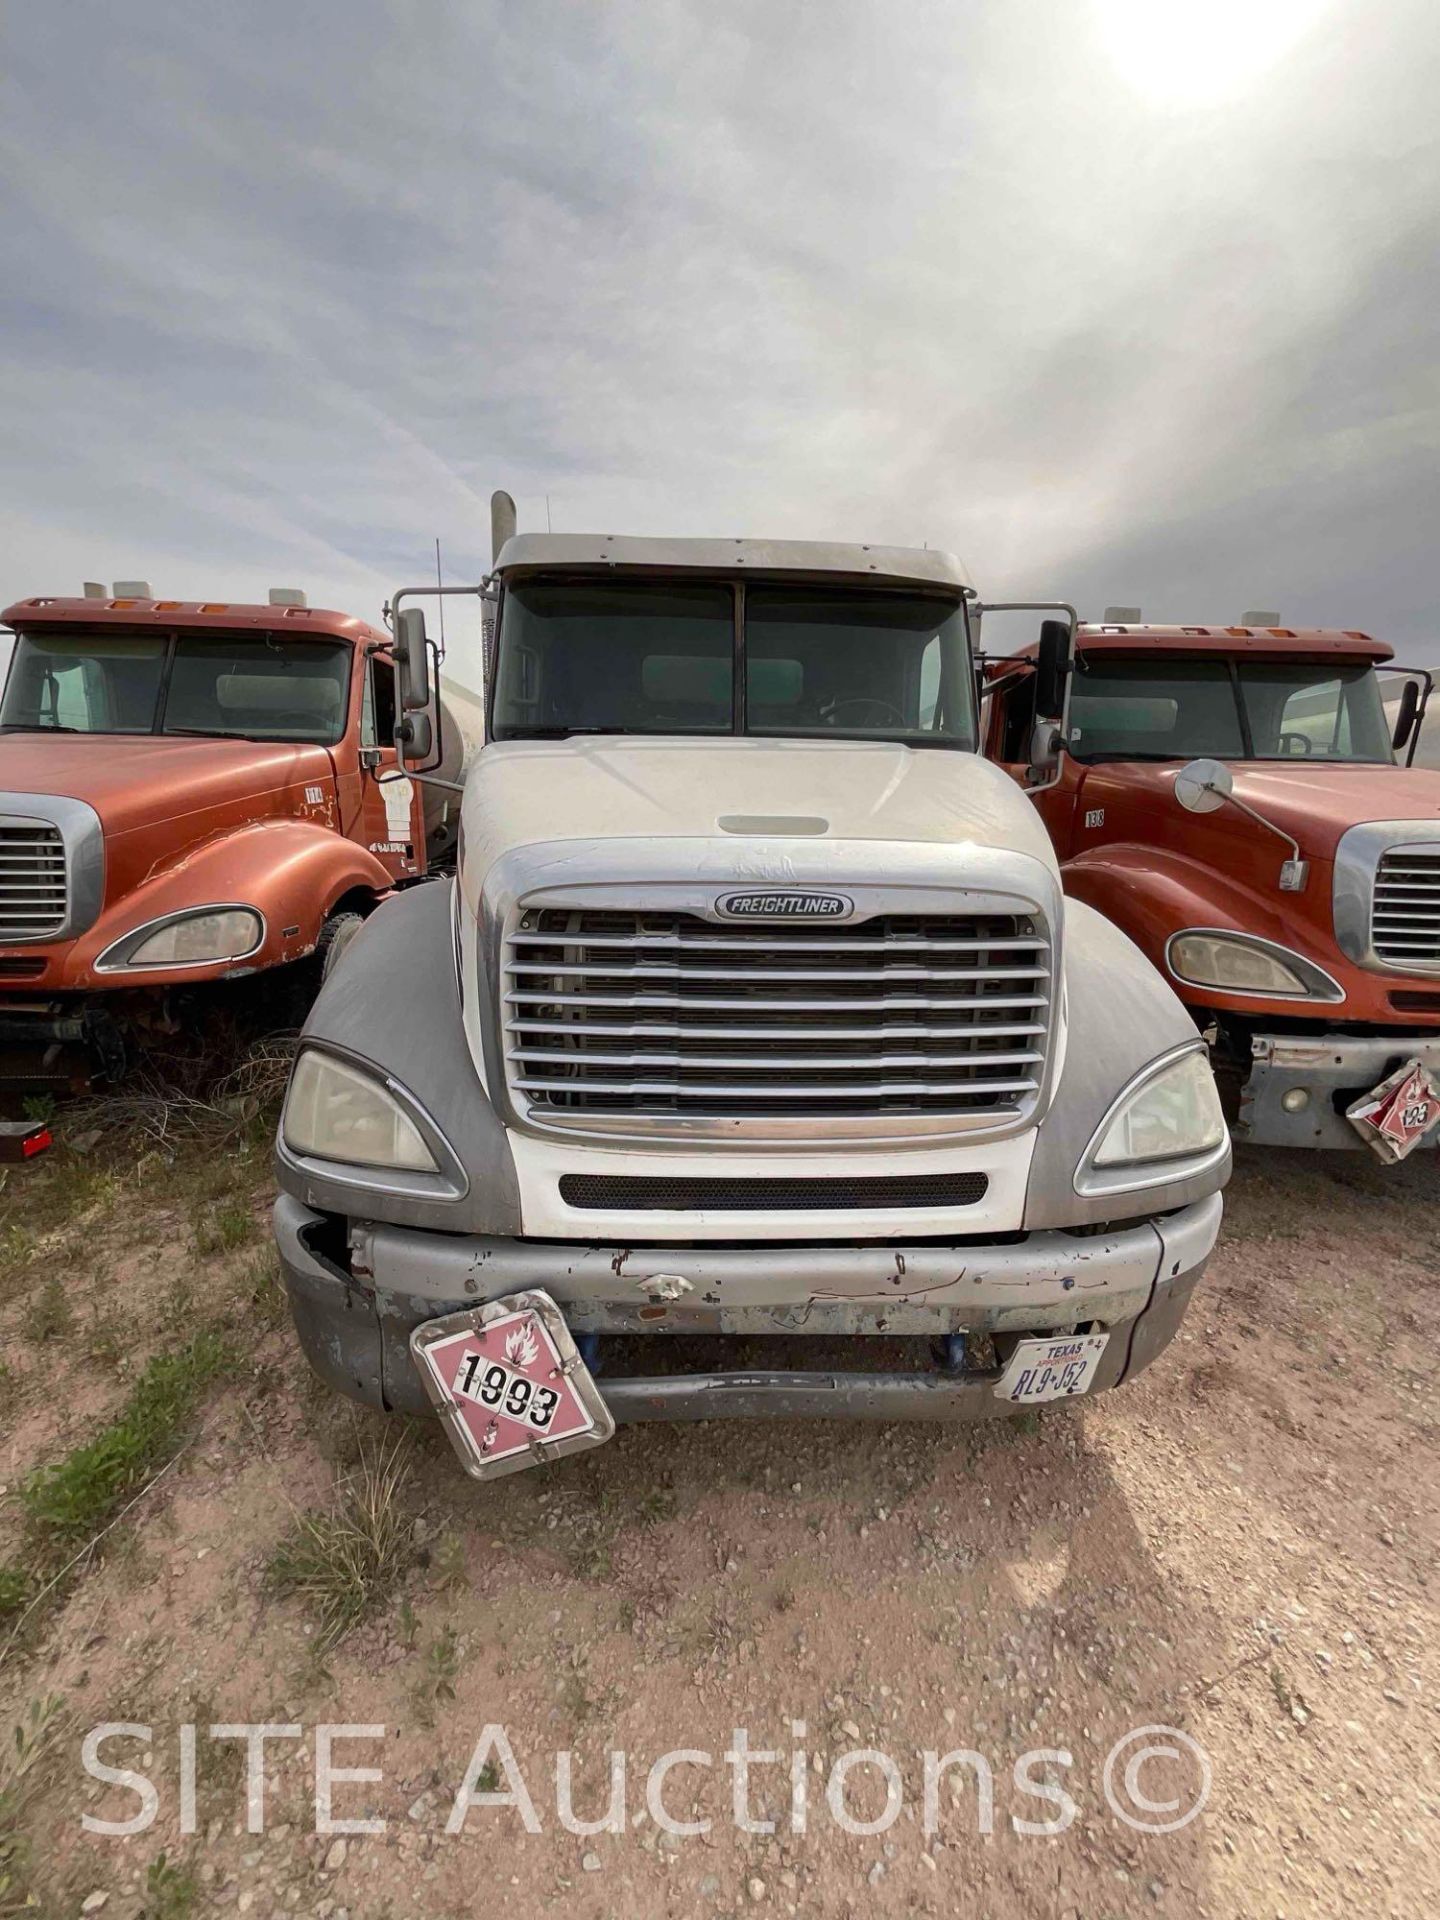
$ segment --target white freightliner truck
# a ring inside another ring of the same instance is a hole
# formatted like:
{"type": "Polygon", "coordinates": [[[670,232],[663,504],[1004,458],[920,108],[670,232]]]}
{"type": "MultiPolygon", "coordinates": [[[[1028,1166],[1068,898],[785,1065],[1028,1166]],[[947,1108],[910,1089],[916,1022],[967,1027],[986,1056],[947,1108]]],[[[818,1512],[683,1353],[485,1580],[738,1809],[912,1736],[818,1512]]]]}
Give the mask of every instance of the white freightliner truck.
{"type": "MultiPolygon", "coordinates": [[[[1064,899],[1050,841],[1029,799],[976,752],[975,645],[982,608],[956,560],[939,552],[793,542],[516,535],[502,505],[494,571],[481,586],[491,635],[487,739],[464,785],[458,877],[406,892],[374,913],[328,979],[305,1029],[280,1123],[275,1231],[301,1344],[325,1381],[376,1408],[439,1411],[469,1472],[485,1478],[599,1442],[621,1421],[787,1416],[966,1419],[1102,1389],[1137,1375],[1172,1338],[1215,1242],[1231,1150],[1202,1043],[1177,997],[1128,939],[1086,905],[1064,899]]],[[[423,618],[409,588],[393,603],[409,757],[423,761],[431,729],[423,618]]],[[[1047,610],[1038,672],[1065,674],[1074,613],[1047,610]]]]}

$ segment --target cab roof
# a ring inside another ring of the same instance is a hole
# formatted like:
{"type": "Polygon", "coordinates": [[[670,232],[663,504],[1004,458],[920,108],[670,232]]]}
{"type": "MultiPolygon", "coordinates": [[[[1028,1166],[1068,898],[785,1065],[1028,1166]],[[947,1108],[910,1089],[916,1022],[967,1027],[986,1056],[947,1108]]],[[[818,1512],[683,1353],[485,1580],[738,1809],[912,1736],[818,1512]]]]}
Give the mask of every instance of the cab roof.
{"type": "Polygon", "coordinates": [[[872,580],[945,588],[968,596],[976,591],[957,557],[939,550],[805,541],[708,538],[662,538],[568,534],[519,534],[510,536],[500,551],[494,570],[502,574],[530,570],[616,570],[783,575],[813,578],[827,575],[854,580],[872,580]]]}
{"type": "Polygon", "coordinates": [[[113,625],[133,632],[137,627],[221,629],[253,628],[258,632],[338,637],[366,644],[390,645],[390,637],[357,617],[340,612],[315,608],[211,601],[191,602],[167,599],[33,597],[15,603],[0,613],[0,622],[11,628],[78,626],[94,629],[113,625]]]}
{"type": "Polygon", "coordinates": [[[1317,655],[1379,664],[1393,658],[1393,648],[1359,630],[1265,628],[1237,626],[1135,625],[1083,622],[1077,630],[1076,651],[1101,655],[1180,655],[1282,659],[1317,655]]]}

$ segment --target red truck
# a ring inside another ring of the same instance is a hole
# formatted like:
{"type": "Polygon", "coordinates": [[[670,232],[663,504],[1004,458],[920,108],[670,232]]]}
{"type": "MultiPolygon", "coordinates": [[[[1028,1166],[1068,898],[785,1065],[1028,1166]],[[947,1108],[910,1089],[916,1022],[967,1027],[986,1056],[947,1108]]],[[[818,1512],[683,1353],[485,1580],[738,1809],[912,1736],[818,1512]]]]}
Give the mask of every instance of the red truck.
{"type": "Polygon", "coordinates": [[[1440,772],[1413,766],[1431,675],[1406,669],[1395,709],[1387,709],[1380,673],[1392,660],[1391,648],[1363,633],[1265,627],[1157,626],[1117,623],[1080,625],[1068,660],[1061,628],[1043,635],[1039,646],[985,665],[983,750],[1027,786],[1055,844],[1066,894],[1093,905],[1132,938],[1174,985],[1206,1037],[1237,1140],[1335,1149],[1369,1143],[1385,1161],[1440,1141],[1440,772]]]}
{"type": "Polygon", "coordinates": [[[273,971],[277,1009],[290,989],[307,987],[376,903],[454,854],[446,790],[410,781],[399,762],[397,736],[422,761],[430,742],[411,733],[397,705],[390,636],[350,615],[308,607],[294,590],[276,589],[266,606],[154,599],[140,582],[110,595],[88,586],[85,598],[30,597],[3,614],[15,637],[0,703],[0,1086],[15,1091],[72,1089],[121,1076],[136,1028],[176,1026],[199,990],[273,971]]]}

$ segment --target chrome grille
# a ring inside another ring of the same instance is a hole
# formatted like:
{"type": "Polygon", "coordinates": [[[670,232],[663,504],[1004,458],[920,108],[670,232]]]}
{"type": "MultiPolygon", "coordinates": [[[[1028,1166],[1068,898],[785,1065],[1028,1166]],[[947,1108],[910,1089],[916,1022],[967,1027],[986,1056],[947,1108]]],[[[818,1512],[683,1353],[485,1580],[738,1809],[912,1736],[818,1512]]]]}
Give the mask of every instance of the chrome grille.
{"type": "Polygon", "coordinates": [[[62,932],[67,918],[68,892],[65,847],[60,831],[54,826],[40,823],[0,825],[0,942],[30,942],[54,938],[62,932]]]}
{"type": "Polygon", "coordinates": [[[1377,959],[1405,970],[1440,971],[1440,849],[1432,845],[1392,847],[1380,856],[1372,897],[1371,944],[1377,959]]]}
{"type": "Polygon", "coordinates": [[[506,1064],[511,1090],[536,1117],[574,1126],[593,1116],[633,1116],[654,1130],[671,1121],[794,1122],[862,1118],[881,1122],[963,1115],[965,1125],[997,1124],[1024,1111],[1040,1089],[1050,1017],[1051,968],[1048,939],[1037,921],[1023,914],[948,916],[886,915],[829,929],[791,922],[717,924],[687,913],[534,909],[512,927],[506,944],[503,993],[506,1064]]]}

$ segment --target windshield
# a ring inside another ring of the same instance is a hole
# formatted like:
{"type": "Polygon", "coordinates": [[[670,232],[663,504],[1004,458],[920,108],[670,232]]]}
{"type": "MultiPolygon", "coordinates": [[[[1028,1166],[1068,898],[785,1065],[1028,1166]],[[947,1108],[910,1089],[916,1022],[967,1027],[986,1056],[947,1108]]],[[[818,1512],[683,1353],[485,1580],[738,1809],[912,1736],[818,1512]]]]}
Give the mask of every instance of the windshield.
{"type": "Polygon", "coordinates": [[[868,737],[902,740],[915,745],[973,747],[973,697],[963,605],[955,598],[918,591],[715,582],[630,581],[550,578],[519,582],[507,588],[501,622],[493,726],[495,739],[545,737],[579,732],[868,737]]]}
{"type": "Polygon", "coordinates": [[[19,633],[0,711],[0,729],[115,734],[188,734],[333,744],[343,731],[350,660],[348,644],[273,639],[264,635],[98,635],[19,633]]]}
{"type": "Polygon", "coordinates": [[[1394,763],[1377,676],[1370,666],[1283,662],[1101,659],[1081,667],[1072,680],[1069,750],[1079,759],[1272,759],[1394,763]]]}

